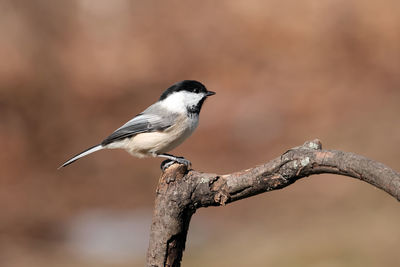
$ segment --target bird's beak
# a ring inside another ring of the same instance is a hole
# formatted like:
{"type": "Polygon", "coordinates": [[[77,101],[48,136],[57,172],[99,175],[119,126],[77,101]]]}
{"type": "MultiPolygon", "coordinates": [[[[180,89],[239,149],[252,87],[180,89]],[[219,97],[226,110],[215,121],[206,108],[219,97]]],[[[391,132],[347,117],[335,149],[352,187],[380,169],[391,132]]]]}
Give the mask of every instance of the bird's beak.
{"type": "Polygon", "coordinates": [[[216,93],[212,91],[207,91],[206,95],[207,97],[210,96],[217,94],[216,93]]]}

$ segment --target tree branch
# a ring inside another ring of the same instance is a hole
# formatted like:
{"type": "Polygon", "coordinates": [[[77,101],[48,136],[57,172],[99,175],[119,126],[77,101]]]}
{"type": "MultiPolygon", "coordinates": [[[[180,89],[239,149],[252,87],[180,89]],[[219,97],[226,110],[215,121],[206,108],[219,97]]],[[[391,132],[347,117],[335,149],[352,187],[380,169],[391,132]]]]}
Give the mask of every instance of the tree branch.
{"type": "Polygon", "coordinates": [[[381,163],[374,161],[353,153],[331,150],[323,150],[319,140],[314,140],[289,150],[279,157],[265,164],[246,170],[224,175],[203,173],[192,170],[188,171],[184,165],[174,164],[167,169],[162,175],[158,185],[150,237],[150,243],[147,255],[147,266],[180,266],[188,229],[191,217],[199,207],[203,207],[224,205],[235,201],[262,193],[283,188],[302,178],[315,174],[328,173],[343,175],[359,179],[383,190],[400,201],[400,174],[381,163]]]}

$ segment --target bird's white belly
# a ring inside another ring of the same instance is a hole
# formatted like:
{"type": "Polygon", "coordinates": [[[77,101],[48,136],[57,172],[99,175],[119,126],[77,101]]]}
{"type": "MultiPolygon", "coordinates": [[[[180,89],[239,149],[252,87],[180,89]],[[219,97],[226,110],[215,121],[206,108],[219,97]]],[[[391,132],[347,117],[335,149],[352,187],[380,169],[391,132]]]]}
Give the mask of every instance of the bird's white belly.
{"type": "Polygon", "coordinates": [[[165,153],[173,149],[182,143],[186,139],[191,135],[196,128],[198,123],[198,118],[190,118],[186,117],[182,119],[173,126],[161,132],[157,132],[141,133],[134,136],[108,145],[108,148],[122,148],[126,150],[131,154],[137,157],[155,156],[156,154],[165,153]]]}

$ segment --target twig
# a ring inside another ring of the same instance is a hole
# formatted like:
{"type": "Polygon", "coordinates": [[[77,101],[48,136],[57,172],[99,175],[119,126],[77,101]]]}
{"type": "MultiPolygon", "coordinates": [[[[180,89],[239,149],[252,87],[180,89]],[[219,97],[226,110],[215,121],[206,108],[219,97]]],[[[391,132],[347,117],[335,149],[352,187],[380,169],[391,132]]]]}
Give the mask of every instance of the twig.
{"type": "Polygon", "coordinates": [[[301,146],[290,149],[281,156],[265,164],[249,169],[230,174],[222,175],[203,173],[192,170],[188,171],[184,165],[174,164],[163,173],[158,184],[155,206],[151,228],[150,241],[147,256],[147,266],[180,266],[181,261],[191,217],[199,207],[204,207],[225,205],[232,202],[266,192],[283,188],[302,178],[315,174],[328,173],[343,175],[359,179],[383,190],[400,201],[400,174],[381,163],[374,161],[353,153],[331,150],[323,150],[319,139],[307,142],[301,146]]]}

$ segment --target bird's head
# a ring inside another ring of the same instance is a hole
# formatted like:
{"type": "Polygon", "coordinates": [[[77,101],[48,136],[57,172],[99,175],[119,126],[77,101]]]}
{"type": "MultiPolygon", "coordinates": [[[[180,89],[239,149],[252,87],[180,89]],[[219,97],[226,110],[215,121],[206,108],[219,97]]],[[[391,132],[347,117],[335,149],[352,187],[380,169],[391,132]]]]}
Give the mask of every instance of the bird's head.
{"type": "Polygon", "coordinates": [[[199,113],[204,102],[207,97],[215,94],[215,92],[209,91],[207,89],[203,84],[197,81],[193,80],[185,80],[176,83],[163,92],[159,100],[163,106],[169,110],[176,112],[186,112],[190,114],[199,114],[199,113]]]}

